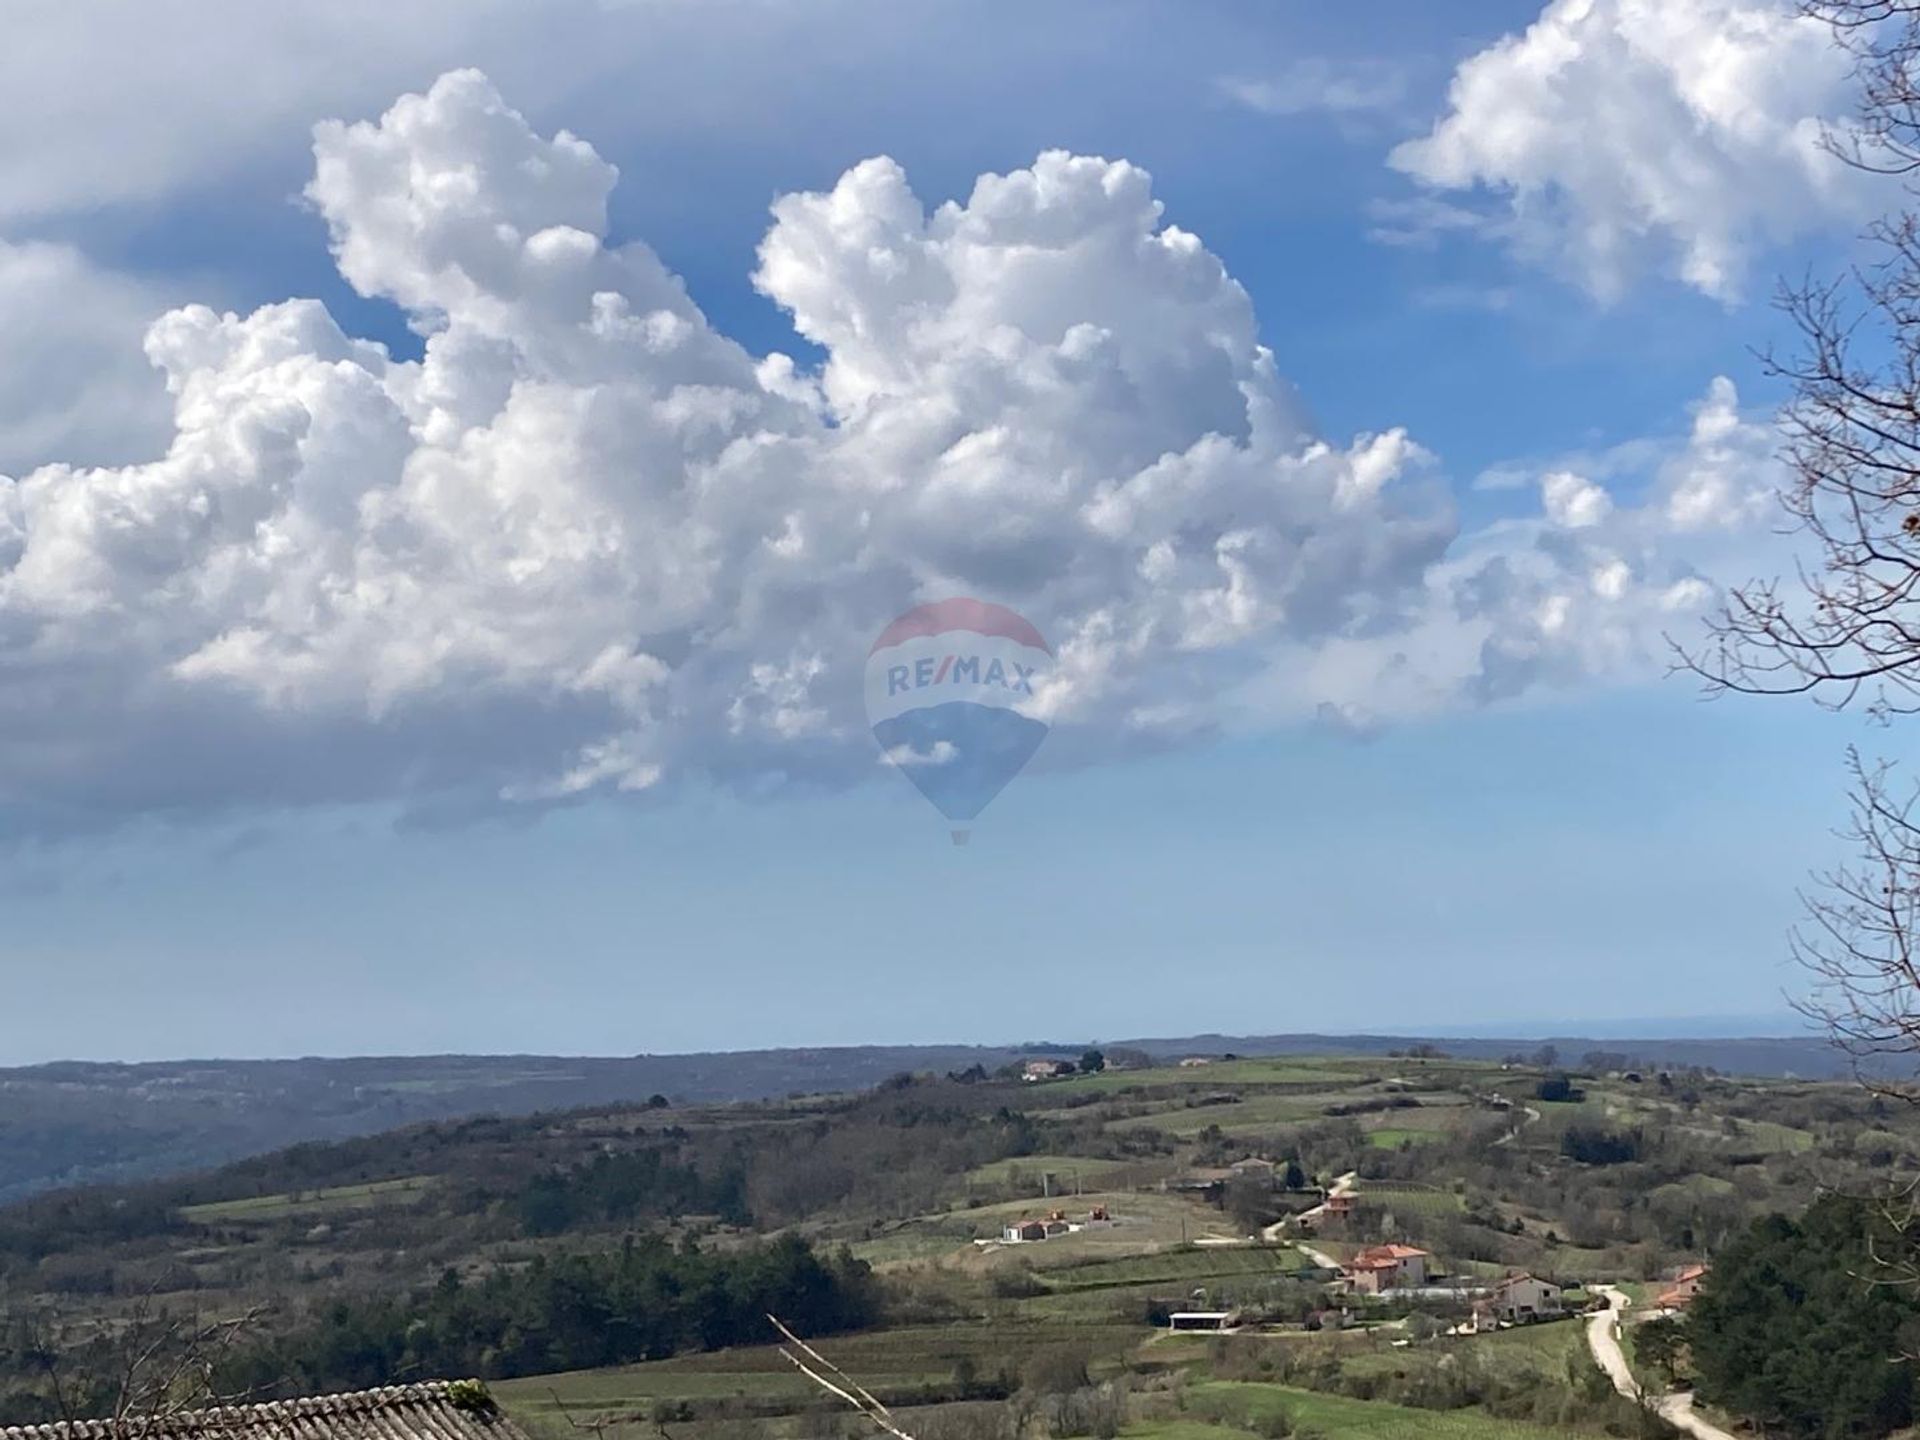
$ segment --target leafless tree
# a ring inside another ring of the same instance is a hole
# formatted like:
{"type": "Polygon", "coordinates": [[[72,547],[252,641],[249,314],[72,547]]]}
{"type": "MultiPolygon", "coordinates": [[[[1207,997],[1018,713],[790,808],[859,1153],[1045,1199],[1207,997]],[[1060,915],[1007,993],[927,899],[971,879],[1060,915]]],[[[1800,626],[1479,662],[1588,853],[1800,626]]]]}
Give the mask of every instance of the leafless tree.
{"type": "MultiPolygon", "coordinates": [[[[1780,496],[1788,529],[1808,543],[1809,553],[1792,580],[1759,579],[1732,590],[1710,624],[1710,639],[1681,660],[1715,692],[1810,695],[1832,708],[1859,707],[1886,723],[1920,710],[1920,202],[1920,0],[1804,0],[1804,12],[1826,22],[1855,59],[1861,105],[1855,119],[1827,134],[1827,148],[1845,164],[1890,177],[1891,212],[1868,231],[1871,260],[1834,279],[1786,286],[1778,302],[1799,335],[1794,354],[1763,357],[1792,394],[1780,417],[1789,478],[1780,496]]],[[[1851,758],[1854,862],[1818,879],[1794,948],[1816,983],[1803,1008],[1859,1061],[1920,1060],[1920,935],[1920,814],[1889,766],[1851,758]]]]}
{"type": "Polygon", "coordinates": [[[1856,1061],[1863,1078],[1880,1090],[1912,1098],[1905,1086],[1880,1080],[1882,1057],[1909,1059],[1920,1052],[1920,909],[1920,820],[1914,808],[1920,791],[1894,788],[1890,766],[1863,762],[1856,751],[1848,756],[1853,781],[1851,820],[1844,836],[1856,850],[1857,860],[1818,877],[1818,887],[1804,897],[1807,920],[1792,937],[1795,956],[1816,981],[1815,994],[1799,1003],[1856,1061]]]}
{"type": "Polygon", "coordinates": [[[84,1345],[48,1317],[21,1317],[21,1347],[41,1376],[54,1412],[62,1421],[108,1421],[115,1432],[135,1439],[185,1411],[239,1403],[252,1397],[223,1392],[216,1377],[237,1344],[258,1325],[259,1311],[213,1320],[159,1312],[151,1295],[142,1297],[128,1316],[84,1345]],[[84,1347],[90,1359],[75,1362],[74,1351],[84,1347]]]}

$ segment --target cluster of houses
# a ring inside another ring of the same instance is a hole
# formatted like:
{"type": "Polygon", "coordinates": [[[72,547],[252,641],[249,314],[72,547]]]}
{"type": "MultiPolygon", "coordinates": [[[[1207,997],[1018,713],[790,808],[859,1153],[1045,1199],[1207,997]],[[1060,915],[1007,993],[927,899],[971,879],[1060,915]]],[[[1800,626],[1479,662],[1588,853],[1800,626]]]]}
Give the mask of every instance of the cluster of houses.
{"type": "Polygon", "coordinates": [[[1491,1286],[1435,1281],[1432,1254],[1416,1247],[1395,1243],[1370,1246],[1357,1252],[1340,1269],[1338,1280],[1349,1295],[1375,1296],[1418,1291],[1443,1299],[1450,1294],[1472,1300],[1472,1316],[1455,1333],[1483,1333],[1500,1327],[1560,1318],[1568,1313],[1562,1285],[1526,1272],[1514,1271],[1491,1286]]]}
{"type": "MultiPolygon", "coordinates": [[[[1437,1298],[1455,1296],[1472,1300],[1471,1318],[1452,1329],[1455,1335],[1485,1334],[1506,1327],[1562,1318],[1569,1313],[1562,1286],[1528,1273],[1514,1272],[1490,1287],[1433,1283],[1430,1253],[1408,1245],[1390,1244],[1363,1249],[1342,1267],[1334,1281],[1349,1295],[1378,1295],[1416,1290],[1437,1298]]],[[[1194,1309],[1173,1311],[1168,1317],[1169,1329],[1227,1331],[1239,1328],[1246,1320],[1241,1311],[1194,1309]]],[[[1345,1308],[1330,1308],[1315,1313],[1312,1328],[1341,1329],[1350,1318],[1345,1308]]]]}
{"type": "Polygon", "coordinates": [[[1090,1228],[1104,1228],[1114,1223],[1106,1205],[1094,1205],[1081,1220],[1069,1219],[1065,1211],[1056,1209],[1039,1218],[1023,1217],[1006,1225],[999,1239],[1004,1243],[1032,1243],[1090,1228]]]}
{"type": "MultiPolygon", "coordinates": [[[[1429,1252],[1401,1244],[1385,1244],[1359,1250],[1332,1279],[1350,1295],[1380,1296],[1393,1292],[1421,1291],[1430,1296],[1455,1295],[1472,1299],[1471,1316],[1449,1333],[1463,1336],[1490,1333],[1500,1328],[1565,1318],[1570,1312],[1563,1286],[1530,1273],[1515,1271],[1491,1286],[1434,1282],[1429,1252]]],[[[1175,1311],[1168,1317],[1170,1329],[1224,1331],[1236,1330],[1246,1321],[1241,1311],[1195,1309],[1175,1311]]],[[[1694,1264],[1679,1271],[1654,1301],[1663,1310],[1682,1310],[1690,1304],[1709,1270],[1705,1264],[1694,1264]]],[[[1350,1318],[1345,1308],[1316,1312],[1313,1328],[1341,1328],[1350,1318]]]]}

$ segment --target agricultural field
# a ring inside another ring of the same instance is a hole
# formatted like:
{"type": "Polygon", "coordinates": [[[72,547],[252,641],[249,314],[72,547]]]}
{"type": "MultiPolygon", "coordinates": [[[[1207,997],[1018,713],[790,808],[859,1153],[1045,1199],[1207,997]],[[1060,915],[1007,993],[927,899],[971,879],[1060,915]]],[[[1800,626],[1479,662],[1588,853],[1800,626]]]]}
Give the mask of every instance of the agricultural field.
{"type": "MultiPolygon", "coordinates": [[[[719,1351],[608,1369],[563,1373],[502,1382],[493,1388],[502,1405],[541,1436],[571,1429],[565,1418],[588,1424],[618,1416],[650,1413],[659,1401],[722,1402],[745,1400],[767,1405],[798,1404],[819,1394],[774,1345],[719,1351]]],[[[973,1323],[934,1327],[908,1327],[819,1341],[822,1352],[887,1404],[911,1404],[918,1398],[952,1389],[956,1371],[985,1376],[1016,1375],[1026,1357],[1050,1347],[1069,1346],[1084,1350],[1096,1371],[1116,1372],[1149,1334],[1145,1327],[1079,1323],[973,1323]]]]}
{"type": "Polygon", "coordinates": [[[373,1182],[259,1196],[181,1207],[181,1216],[198,1223],[272,1222],[292,1218],[323,1218],[343,1212],[371,1210],[389,1206],[406,1205],[422,1199],[436,1182],[435,1177],[420,1175],[373,1182]]]}
{"type": "Polygon", "coordinates": [[[1290,1272],[1301,1264],[1303,1257],[1293,1248],[1284,1244],[1234,1247],[1194,1247],[1134,1257],[1081,1264],[1058,1271],[1039,1272],[1044,1281],[1058,1290],[1090,1290],[1114,1286],[1155,1283],[1183,1285],[1209,1279],[1276,1276],[1290,1272]]]}
{"type": "MultiPolygon", "coordinates": [[[[1566,1440],[1568,1429],[1500,1419],[1476,1410],[1434,1411],[1262,1383],[1213,1382],[1192,1387],[1191,1402],[1194,1409],[1213,1414],[1237,1429],[1270,1425],[1272,1415],[1284,1415],[1295,1432],[1309,1429],[1331,1440],[1566,1440]]],[[[1156,1433],[1149,1425],[1137,1433],[1148,1440],[1156,1433]]]]}
{"type": "Polygon", "coordinates": [[[1243,1136],[1262,1133],[1318,1117],[1329,1103],[1339,1103],[1318,1092],[1299,1095],[1255,1093],[1240,1098],[1236,1096],[1218,1103],[1179,1104],[1116,1120],[1109,1127],[1117,1131],[1155,1131],[1190,1140],[1213,1126],[1229,1135],[1243,1136]]]}
{"type": "Polygon", "coordinates": [[[1423,1216],[1452,1215],[1461,1213],[1465,1207],[1464,1197],[1455,1191],[1414,1184],[1379,1181],[1359,1183],[1358,1192],[1367,1202],[1392,1210],[1396,1215],[1423,1216]]]}
{"type": "Polygon", "coordinates": [[[1036,1091],[1035,1103],[1061,1103],[1090,1094],[1106,1094],[1138,1088],[1217,1087],[1244,1085],[1342,1086],[1389,1072],[1390,1063],[1374,1058],[1350,1061],[1335,1059],[1289,1059],[1285,1057],[1211,1062],[1200,1066],[1160,1066],[1146,1071],[1118,1070],[1046,1082],[1030,1087],[1036,1091]]]}

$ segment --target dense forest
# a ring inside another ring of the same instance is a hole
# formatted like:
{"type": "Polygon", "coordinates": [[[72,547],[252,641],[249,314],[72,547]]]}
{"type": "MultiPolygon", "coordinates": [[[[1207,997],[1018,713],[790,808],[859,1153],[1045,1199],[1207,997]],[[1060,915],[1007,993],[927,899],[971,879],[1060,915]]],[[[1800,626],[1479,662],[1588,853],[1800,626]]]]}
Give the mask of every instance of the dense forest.
{"type": "Polygon", "coordinates": [[[1915,1418],[1914,1354],[1920,1353],[1920,1237],[1910,1232],[1910,1219],[1854,1197],[1826,1196],[1797,1218],[1767,1216],[1724,1247],[1680,1331],[1704,1397],[1757,1421],[1767,1434],[1799,1440],[1886,1435],[1911,1425],[1915,1418]]]}

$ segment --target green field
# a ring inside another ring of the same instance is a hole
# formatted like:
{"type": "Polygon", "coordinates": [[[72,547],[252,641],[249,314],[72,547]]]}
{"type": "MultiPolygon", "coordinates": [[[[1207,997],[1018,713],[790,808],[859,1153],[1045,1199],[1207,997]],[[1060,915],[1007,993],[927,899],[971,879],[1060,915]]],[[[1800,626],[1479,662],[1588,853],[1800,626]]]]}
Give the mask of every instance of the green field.
{"type": "Polygon", "coordinates": [[[1251,1432],[1231,1426],[1204,1421],[1181,1418],[1177,1419],[1138,1422],[1130,1425],[1119,1433],[1128,1440],[1255,1440],[1251,1432]]]}
{"type": "MultiPolygon", "coordinates": [[[[1270,1384],[1214,1381],[1188,1387],[1189,1406],[1235,1424],[1255,1425],[1277,1412],[1286,1416],[1296,1431],[1311,1427],[1329,1440],[1451,1440],[1563,1440],[1568,1431],[1497,1418],[1478,1410],[1429,1411],[1270,1384]]],[[[1159,1432],[1143,1427],[1123,1432],[1140,1440],[1153,1440],[1159,1432]]]]}
{"type": "Polygon", "coordinates": [[[1289,1246],[1208,1247],[1169,1250],[1161,1253],[1102,1261],[1039,1273],[1046,1282],[1061,1290],[1099,1289],[1118,1285],[1195,1282],[1211,1278],[1284,1275],[1303,1263],[1303,1257],[1289,1246]]]}
{"type": "MultiPolygon", "coordinates": [[[[497,1382],[493,1391],[510,1414],[547,1434],[566,1427],[563,1411],[578,1418],[644,1412],[659,1400],[714,1401],[732,1399],[799,1402],[819,1393],[772,1345],[684,1355],[667,1360],[601,1370],[572,1372],[497,1382]]],[[[984,1375],[1006,1368],[1016,1374],[1026,1358],[1042,1347],[1067,1344],[1085,1347],[1099,1361],[1112,1365],[1152,1333],[1144,1326],[1098,1324],[1001,1323],[911,1327],[818,1340],[816,1348],[888,1403],[910,1400],[928,1388],[949,1383],[963,1358],[984,1375]]]]}
{"type": "Polygon", "coordinates": [[[436,1182],[433,1176],[413,1176],[374,1182],[253,1197],[181,1207],[180,1215],[196,1223],[236,1222],[260,1222],[371,1209],[393,1204],[408,1204],[422,1197],[436,1182]]]}
{"type": "Polygon", "coordinates": [[[930,1260],[951,1254],[971,1243],[970,1238],[957,1238],[934,1229],[902,1228],[891,1233],[851,1242],[848,1247],[856,1257],[878,1267],[930,1260]]]}
{"type": "Polygon", "coordinates": [[[1177,1249],[1036,1272],[1036,1278],[1053,1287],[1053,1293],[1020,1300],[1017,1311],[1025,1318],[1053,1321],[1111,1321],[1143,1318],[1149,1301],[1183,1300],[1195,1288],[1205,1288],[1234,1303],[1253,1303],[1305,1261],[1292,1247],[1244,1246],[1177,1249]]]}
{"type": "Polygon", "coordinates": [[[1227,1087],[1246,1085],[1351,1085],[1383,1073],[1394,1063],[1374,1057],[1223,1060],[1196,1067],[1164,1065],[1147,1070],[1110,1071],[1031,1086],[1036,1095],[1027,1103],[1037,1106],[1045,1103],[1048,1096],[1058,1097],[1172,1086],[1227,1087]]]}
{"type": "Polygon", "coordinates": [[[1228,1103],[1186,1106],[1175,1101],[1149,1113],[1117,1119],[1108,1127],[1115,1130],[1150,1129],[1188,1139],[1215,1125],[1227,1134],[1246,1134],[1264,1132],[1319,1117],[1332,1099],[1314,1094],[1256,1094],[1228,1103]]]}
{"type": "MultiPolygon", "coordinates": [[[[1586,1356],[1585,1325],[1576,1318],[1513,1328],[1482,1336],[1438,1341],[1442,1355],[1471,1351],[1502,1371],[1563,1374],[1570,1355],[1586,1356]]],[[[1379,1349],[1349,1357],[1343,1366],[1348,1373],[1393,1373],[1428,1361],[1429,1351],[1424,1347],[1414,1350],[1379,1349]]]]}
{"type": "Polygon", "coordinates": [[[1463,1196],[1451,1191],[1409,1184],[1396,1184],[1388,1182],[1361,1182],[1357,1192],[1364,1203],[1386,1207],[1398,1215],[1416,1215],[1423,1216],[1456,1214],[1464,1211],[1465,1203],[1463,1196]]]}

